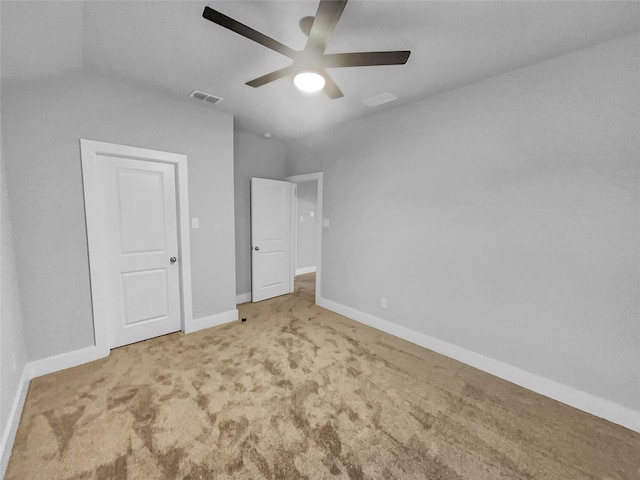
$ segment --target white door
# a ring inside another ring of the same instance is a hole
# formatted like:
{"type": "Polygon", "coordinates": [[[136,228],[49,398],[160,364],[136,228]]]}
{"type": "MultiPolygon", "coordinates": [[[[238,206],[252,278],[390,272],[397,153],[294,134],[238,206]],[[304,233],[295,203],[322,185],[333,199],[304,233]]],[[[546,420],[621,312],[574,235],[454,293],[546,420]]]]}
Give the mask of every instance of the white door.
{"type": "Polygon", "coordinates": [[[292,235],[292,193],[295,185],[289,182],[255,178],[251,178],[251,227],[252,249],[252,301],[255,302],[292,292],[293,288],[292,235]]]}
{"type": "Polygon", "coordinates": [[[109,347],[112,348],[181,330],[178,234],[176,200],[175,165],[102,155],[96,155],[98,181],[102,205],[102,241],[106,264],[104,284],[105,306],[109,347]]]}

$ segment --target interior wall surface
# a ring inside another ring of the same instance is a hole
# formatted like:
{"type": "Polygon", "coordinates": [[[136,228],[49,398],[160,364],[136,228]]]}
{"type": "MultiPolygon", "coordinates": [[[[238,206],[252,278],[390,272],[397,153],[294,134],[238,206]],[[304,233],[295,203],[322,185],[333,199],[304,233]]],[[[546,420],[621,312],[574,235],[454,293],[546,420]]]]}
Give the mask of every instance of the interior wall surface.
{"type": "Polygon", "coordinates": [[[284,180],[287,174],[286,145],[284,141],[276,138],[266,139],[256,134],[242,131],[236,131],[234,140],[235,144],[234,169],[235,195],[235,229],[236,263],[236,289],[237,295],[244,295],[251,292],[251,250],[250,203],[250,182],[252,177],[265,178],[277,180],[284,180]]]}
{"type": "Polygon", "coordinates": [[[640,321],[640,156],[640,35],[631,35],[568,54],[439,95],[405,107],[392,109],[292,141],[288,153],[290,174],[324,171],[324,217],[331,221],[323,236],[322,297],[640,412],[640,321]],[[381,309],[381,297],[388,299],[388,309],[381,309]]]}
{"type": "Polygon", "coordinates": [[[7,192],[6,179],[4,164],[4,151],[0,155],[0,322],[0,436],[5,430],[13,404],[19,389],[20,381],[26,362],[26,347],[24,336],[18,284],[14,256],[14,244],[9,213],[9,200],[7,192]]]}
{"type": "Polygon", "coordinates": [[[87,73],[75,72],[63,75],[32,80],[2,80],[2,125],[15,248],[18,281],[21,287],[22,307],[28,360],[36,360],[91,346],[94,341],[80,153],[80,138],[184,154],[188,156],[189,196],[190,216],[200,218],[200,229],[190,231],[191,246],[193,317],[200,318],[235,309],[233,153],[233,116],[191,102],[174,99],[87,73]]]}
{"type": "Polygon", "coordinates": [[[297,183],[297,216],[296,220],[297,224],[296,239],[296,269],[307,269],[311,267],[316,267],[317,258],[316,253],[317,217],[317,194],[318,186],[317,181],[306,181],[297,183]]]}

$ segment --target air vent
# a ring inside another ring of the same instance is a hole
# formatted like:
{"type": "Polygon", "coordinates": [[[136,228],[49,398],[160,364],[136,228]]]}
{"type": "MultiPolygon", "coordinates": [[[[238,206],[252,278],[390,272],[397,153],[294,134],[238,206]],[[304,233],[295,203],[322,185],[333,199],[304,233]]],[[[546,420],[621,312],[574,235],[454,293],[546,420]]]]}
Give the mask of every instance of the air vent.
{"type": "Polygon", "coordinates": [[[216,104],[221,102],[224,99],[198,90],[195,90],[189,94],[190,97],[198,100],[202,100],[212,104],[216,104]]]}
{"type": "Polygon", "coordinates": [[[392,101],[397,100],[398,97],[388,92],[384,93],[364,100],[361,102],[370,107],[378,106],[392,101]]]}

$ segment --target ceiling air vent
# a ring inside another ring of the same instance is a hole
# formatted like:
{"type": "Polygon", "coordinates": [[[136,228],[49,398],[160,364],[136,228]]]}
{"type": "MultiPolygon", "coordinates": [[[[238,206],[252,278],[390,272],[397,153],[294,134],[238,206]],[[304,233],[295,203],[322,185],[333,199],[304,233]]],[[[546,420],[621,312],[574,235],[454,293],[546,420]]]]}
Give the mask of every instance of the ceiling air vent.
{"type": "Polygon", "coordinates": [[[392,101],[397,100],[398,97],[388,92],[384,93],[364,100],[361,102],[370,107],[378,106],[392,101]]]}
{"type": "Polygon", "coordinates": [[[223,99],[223,98],[212,95],[198,90],[195,90],[191,92],[189,96],[194,99],[201,100],[214,104],[220,103],[223,99]]]}

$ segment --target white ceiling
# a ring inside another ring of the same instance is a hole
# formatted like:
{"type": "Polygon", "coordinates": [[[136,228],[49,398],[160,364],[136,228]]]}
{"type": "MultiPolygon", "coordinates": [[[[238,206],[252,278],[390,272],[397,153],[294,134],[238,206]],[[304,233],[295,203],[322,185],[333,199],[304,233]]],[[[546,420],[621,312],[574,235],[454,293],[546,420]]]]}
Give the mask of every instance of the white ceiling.
{"type": "MultiPolygon", "coordinates": [[[[46,10],[56,10],[57,27],[53,27],[33,2],[23,2],[5,14],[7,2],[2,2],[3,73],[30,57],[24,51],[6,52],[6,40],[17,49],[62,43],[55,62],[41,61],[48,69],[64,64],[63,54],[76,55],[73,41],[81,42],[82,63],[86,69],[142,87],[185,99],[194,88],[225,98],[219,105],[202,104],[202,108],[212,108],[235,114],[239,128],[259,133],[268,131],[279,137],[292,138],[351,119],[410,102],[620,36],[640,31],[640,2],[576,2],[402,1],[349,1],[327,49],[327,53],[355,51],[412,50],[407,65],[334,69],[329,72],[345,94],[344,98],[331,100],[323,94],[311,98],[300,95],[287,77],[257,89],[245,86],[245,82],[288,64],[287,58],[202,18],[203,7],[207,5],[296,49],[303,49],[306,39],[297,26],[301,17],[315,14],[317,1],[189,1],[86,1],[83,8],[81,34],[76,35],[79,3],[64,6],[63,2],[47,2],[46,10]],[[369,108],[361,103],[363,99],[388,91],[399,97],[397,101],[381,107],[369,108]],[[37,26],[11,25],[20,22],[35,22],[37,26]],[[11,41],[10,35],[19,35],[21,42],[11,41]],[[64,17],[70,23],[63,29],[64,17]]],[[[27,70],[32,73],[35,61],[31,61],[27,70]]]]}

